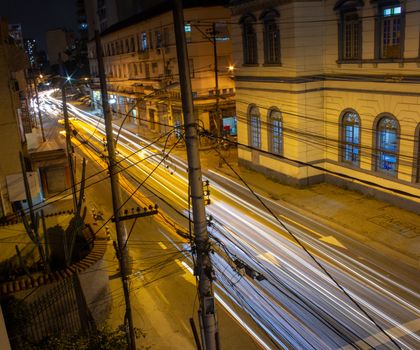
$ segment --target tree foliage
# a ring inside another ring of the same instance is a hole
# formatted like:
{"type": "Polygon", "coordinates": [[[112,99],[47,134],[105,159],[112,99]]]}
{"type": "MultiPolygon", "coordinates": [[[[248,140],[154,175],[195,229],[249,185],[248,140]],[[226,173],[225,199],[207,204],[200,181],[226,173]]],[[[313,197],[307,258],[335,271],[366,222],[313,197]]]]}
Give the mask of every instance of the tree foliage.
{"type": "Polygon", "coordinates": [[[34,346],[26,348],[29,350],[121,350],[127,348],[127,338],[126,333],[121,327],[114,330],[108,327],[104,327],[99,329],[94,333],[85,336],[73,335],[65,335],[49,337],[45,339],[40,343],[34,346]]]}

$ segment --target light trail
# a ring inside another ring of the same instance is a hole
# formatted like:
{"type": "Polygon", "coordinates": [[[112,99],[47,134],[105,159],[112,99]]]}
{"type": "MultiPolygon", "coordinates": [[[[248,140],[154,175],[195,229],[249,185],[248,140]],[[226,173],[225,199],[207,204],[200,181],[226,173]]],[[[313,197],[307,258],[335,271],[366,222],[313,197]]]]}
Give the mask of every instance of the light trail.
{"type": "MultiPolygon", "coordinates": [[[[219,236],[232,250],[240,254],[241,258],[256,269],[271,272],[304,298],[318,305],[319,309],[328,314],[339,315],[340,321],[363,338],[373,337],[387,347],[387,340],[375,335],[377,330],[337,289],[334,285],[295,244],[284,238],[279,232],[283,231],[273,217],[231,192],[216,184],[212,193],[212,204],[206,209],[218,222],[219,230],[225,230],[229,238],[219,236]],[[261,257],[270,255],[275,261],[267,261],[261,257]],[[234,207],[227,203],[236,203],[234,207]]],[[[412,318],[418,318],[418,308],[378,283],[372,281],[371,273],[378,282],[384,281],[396,285],[394,281],[365,266],[341,252],[307,235],[311,230],[294,220],[287,218],[294,225],[286,224],[307,245],[329,258],[328,268],[352,296],[369,311],[374,313],[381,323],[397,327],[405,337],[396,339],[404,349],[415,349],[420,337],[404,325],[412,318]],[[400,304],[406,308],[401,310],[400,304]]],[[[184,211],[187,206],[187,178],[186,173],[177,172],[169,178],[166,171],[157,171],[152,177],[151,188],[165,188],[165,195],[170,202],[175,201],[177,206],[184,211]]],[[[253,316],[258,319],[260,326],[279,342],[279,338],[270,328],[275,319],[274,315],[282,309],[281,297],[273,288],[262,283],[255,283],[253,291],[259,295],[263,294],[272,299],[264,305],[260,304],[262,310],[253,310],[253,316]]],[[[119,145],[122,157],[128,156],[142,148],[134,142],[145,145],[148,141],[122,128],[119,145]],[[123,148],[132,153],[124,153],[123,148]]],[[[283,329],[286,337],[293,333],[295,337],[305,329],[307,332],[311,324],[306,324],[305,316],[313,322],[313,318],[305,315],[288,301],[288,307],[300,317],[300,321],[294,323],[294,327],[301,330],[294,333],[291,328],[283,329]]],[[[89,116],[87,112],[81,112],[73,107],[69,109],[82,120],[96,127],[98,131],[104,132],[97,117],[89,116]]],[[[330,329],[322,329],[312,336],[312,341],[322,343],[322,335],[327,335],[333,347],[344,340],[338,338],[334,339],[330,329]]],[[[152,164],[157,164],[160,151],[157,146],[151,146],[151,150],[143,150],[146,155],[157,155],[156,159],[150,159],[152,164]]],[[[144,164],[135,166],[137,170],[136,177],[146,176],[149,170],[144,169],[144,164]]],[[[179,168],[186,168],[185,164],[174,156],[170,158],[179,168]]],[[[239,301],[233,296],[237,291],[225,290],[238,306],[239,301]]],[[[224,263],[223,259],[217,257],[217,269],[224,263]]],[[[250,291],[245,288],[240,291],[252,298],[250,291]]],[[[413,290],[405,289],[414,296],[418,295],[413,290]]],[[[132,164],[137,162],[130,159],[127,161],[132,164]]],[[[95,138],[100,143],[100,136],[95,138]]],[[[272,205],[279,205],[271,201],[272,205]]]]}

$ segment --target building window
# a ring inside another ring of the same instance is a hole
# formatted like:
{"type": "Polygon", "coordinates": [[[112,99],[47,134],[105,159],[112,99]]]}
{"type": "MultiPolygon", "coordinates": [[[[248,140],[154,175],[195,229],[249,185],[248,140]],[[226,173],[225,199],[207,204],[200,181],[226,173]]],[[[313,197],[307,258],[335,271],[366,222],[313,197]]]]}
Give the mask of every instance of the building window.
{"type": "Polygon", "coordinates": [[[278,17],[278,13],[271,11],[264,15],[264,48],[265,64],[280,64],[280,33],[278,25],[276,22],[276,17],[278,17]]]}
{"type": "Polygon", "coordinates": [[[277,154],[283,154],[283,123],[280,111],[276,110],[277,109],[273,109],[269,111],[269,124],[270,130],[269,128],[270,136],[269,140],[270,146],[270,152],[277,154]]]}
{"type": "Polygon", "coordinates": [[[254,148],[260,148],[261,146],[261,123],[259,111],[257,107],[253,105],[250,109],[249,113],[250,127],[250,146],[254,148]]]}
{"type": "Polygon", "coordinates": [[[377,155],[376,170],[381,172],[392,176],[396,176],[397,172],[398,152],[398,134],[399,130],[397,121],[393,117],[385,116],[380,119],[377,125],[376,135],[377,139],[377,155]]]}
{"type": "Polygon", "coordinates": [[[360,119],[357,113],[353,112],[346,112],[343,116],[341,122],[342,133],[341,134],[341,161],[348,163],[358,166],[360,161],[360,119]]]}
{"type": "Polygon", "coordinates": [[[189,22],[186,22],[184,26],[185,35],[186,39],[187,42],[191,42],[191,36],[192,32],[191,25],[189,22]]]}
{"type": "Polygon", "coordinates": [[[254,26],[255,24],[255,18],[249,15],[242,19],[242,25],[243,47],[243,64],[258,64],[257,47],[257,38],[254,26]]]}
{"type": "Polygon", "coordinates": [[[389,5],[389,1],[388,4],[378,8],[379,14],[377,21],[377,26],[376,30],[378,38],[377,39],[377,56],[380,58],[401,58],[403,54],[403,43],[404,21],[404,15],[403,8],[400,3],[394,2],[394,5],[389,5]]]}
{"type": "Polygon", "coordinates": [[[130,40],[130,52],[135,52],[135,41],[134,37],[131,37],[130,40]]]}
{"type": "Polygon", "coordinates": [[[342,12],[341,31],[341,59],[346,60],[350,60],[361,59],[362,37],[361,21],[356,11],[352,11],[343,13],[342,12]]]}
{"type": "Polygon", "coordinates": [[[414,160],[414,181],[418,183],[420,183],[420,124],[418,124],[416,133],[415,142],[416,148],[414,160]]]}
{"type": "Polygon", "coordinates": [[[156,48],[161,48],[162,44],[162,40],[161,33],[160,31],[155,31],[155,38],[156,48]]]}
{"type": "Polygon", "coordinates": [[[140,42],[141,51],[146,51],[148,48],[147,38],[147,34],[148,33],[145,32],[141,33],[141,44],[140,42]]]}

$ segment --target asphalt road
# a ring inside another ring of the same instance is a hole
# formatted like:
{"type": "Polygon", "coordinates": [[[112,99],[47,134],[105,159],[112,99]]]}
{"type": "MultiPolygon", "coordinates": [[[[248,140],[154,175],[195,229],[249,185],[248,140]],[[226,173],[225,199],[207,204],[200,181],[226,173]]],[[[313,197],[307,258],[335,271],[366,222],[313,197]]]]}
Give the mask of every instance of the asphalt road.
{"type": "MultiPolygon", "coordinates": [[[[384,265],[372,255],[360,260],[359,250],[364,250],[354,242],[344,241],[340,247],[330,238],[340,234],[321,224],[279,206],[274,202],[264,199],[274,215],[269,213],[239,185],[210,171],[208,175],[211,180],[211,204],[207,208],[207,213],[212,216],[209,232],[214,239],[214,252],[213,259],[216,270],[218,294],[221,299],[245,311],[253,319],[248,325],[259,334],[265,333],[276,345],[265,342],[260,343],[268,348],[327,349],[355,348],[368,349],[418,349],[420,324],[418,302],[418,290],[413,280],[407,280],[407,276],[388,272],[393,269],[384,265]],[[298,241],[305,245],[305,251],[298,241]]],[[[145,146],[149,142],[123,129],[120,138],[119,148],[122,167],[133,164],[127,172],[125,186],[133,188],[147,178],[144,187],[149,200],[160,204],[167,217],[174,221],[185,225],[188,205],[185,161],[168,155],[170,149],[163,150],[153,145],[145,146]]],[[[101,127],[97,120],[72,108],[79,120],[73,124],[97,149],[101,148],[101,127]]],[[[191,267],[187,245],[182,242],[173,242],[178,251],[185,251],[182,260],[191,267]]]]}

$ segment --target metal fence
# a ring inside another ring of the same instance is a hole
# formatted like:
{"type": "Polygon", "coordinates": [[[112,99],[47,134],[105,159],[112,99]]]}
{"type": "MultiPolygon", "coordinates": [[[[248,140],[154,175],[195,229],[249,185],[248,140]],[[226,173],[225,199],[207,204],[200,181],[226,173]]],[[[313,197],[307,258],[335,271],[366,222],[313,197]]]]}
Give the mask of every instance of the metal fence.
{"type": "Polygon", "coordinates": [[[61,280],[58,284],[30,302],[28,304],[29,313],[28,322],[29,324],[26,330],[26,338],[31,342],[38,342],[48,336],[56,336],[62,334],[88,333],[95,328],[95,323],[86,303],[79,279],[78,275],[74,274],[72,277],[61,280]]]}

